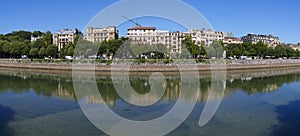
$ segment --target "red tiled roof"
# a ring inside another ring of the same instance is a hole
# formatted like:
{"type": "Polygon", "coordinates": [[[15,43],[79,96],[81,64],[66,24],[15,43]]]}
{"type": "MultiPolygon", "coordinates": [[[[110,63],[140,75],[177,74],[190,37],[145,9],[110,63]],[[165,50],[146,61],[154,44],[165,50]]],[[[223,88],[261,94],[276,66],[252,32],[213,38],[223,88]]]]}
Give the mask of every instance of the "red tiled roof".
{"type": "Polygon", "coordinates": [[[130,30],[156,30],[156,27],[147,27],[141,26],[137,26],[135,27],[127,29],[130,30]]]}

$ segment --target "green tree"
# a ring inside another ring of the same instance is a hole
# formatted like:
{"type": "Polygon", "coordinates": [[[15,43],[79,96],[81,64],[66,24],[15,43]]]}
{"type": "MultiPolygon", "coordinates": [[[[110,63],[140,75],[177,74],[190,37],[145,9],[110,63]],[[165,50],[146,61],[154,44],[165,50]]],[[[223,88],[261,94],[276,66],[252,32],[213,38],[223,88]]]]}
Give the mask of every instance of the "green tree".
{"type": "Polygon", "coordinates": [[[295,51],[292,47],[288,46],[285,48],[287,56],[287,57],[291,58],[289,57],[295,57],[296,55],[295,51]]]}
{"type": "Polygon", "coordinates": [[[196,45],[194,41],[193,41],[191,36],[186,36],[182,42],[182,45],[186,47],[187,51],[186,50],[185,52],[183,48],[183,53],[182,51],[183,55],[187,54],[185,55],[191,54],[193,57],[194,58],[200,54],[199,50],[200,50],[198,45],[196,45]]]}
{"type": "Polygon", "coordinates": [[[52,44],[52,33],[50,31],[46,31],[48,32],[44,33],[41,40],[42,40],[43,44],[44,45],[48,46],[48,45],[52,44]]]}
{"type": "Polygon", "coordinates": [[[33,37],[38,37],[43,35],[44,34],[40,31],[34,31],[32,34],[33,37]]]}
{"type": "Polygon", "coordinates": [[[0,44],[2,44],[3,56],[6,57],[11,57],[10,52],[10,45],[8,41],[4,41],[0,44]]]}
{"type": "Polygon", "coordinates": [[[18,55],[19,57],[21,53],[21,46],[23,45],[22,42],[16,41],[14,41],[10,43],[10,53],[15,59],[18,55]]]}
{"type": "Polygon", "coordinates": [[[4,40],[4,35],[2,34],[0,34],[0,40],[4,40]]]}
{"type": "Polygon", "coordinates": [[[238,48],[233,48],[232,52],[233,52],[234,55],[239,57],[243,55],[242,51],[238,48]]]}
{"type": "Polygon", "coordinates": [[[203,57],[205,57],[207,54],[206,50],[204,45],[202,45],[198,48],[201,48],[199,50],[199,54],[203,57]]]}
{"type": "Polygon", "coordinates": [[[32,48],[29,53],[30,56],[37,58],[38,54],[38,50],[39,52],[38,48],[32,48]]]}
{"type": "Polygon", "coordinates": [[[29,43],[21,43],[20,47],[21,47],[20,51],[21,55],[29,55],[30,50],[30,46],[29,43]]]}
{"type": "Polygon", "coordinates": [[[208,55],[211,59],[211,57],[215,57],[219,59],[220,58],[222,58],[224,51],[224,45],[223,47],[220,41],[215,41],[209,46],[208,51],[208,55]]]}
{"type": "Polygon", "coordinates": [[[254,45],[254,47],[256,51],[256,55],[257,55],[263,58],[265,55],[266,57],[267,51],[267,47],[268,49],[267,45],[260,41],[259,43],[258,41],[258,43],[254,45]]]}
{"type": "Polygon", "coordinates": [[[274,48],[270,47],[267,49],[267,56],[276,56],[276,53],[274,48]]]}
{"type": "Polygon", "coordinates": [[[274,56],[279,57],[286,57],[287,55],[286,49],[285,49],[283,45],[279,45],[275,47],[275,51],[276,55],[274,56]]]}
{"type": "Polygon", "coordinates": [[[42,47],[42,49],[41,47],[38,53],[38,54],[40,57],[44,57],[46,54],[46,48],[42,47]]]}
{"type": "Polygon", "coordinates": [[[66,54],[68,56],[73,56],[74,54],[74,46],[69,46],[69,47],[66,54]]]}
{"type": "Polygon", "coordinates": [[[18,41],[23,42],[27,40],[30,41],[31,39],[31,37],[32,33],[27,31],[14,31],[11,33],[9,33],[5,35],[5,39],[11,42],[14,41],[18,41]]]}
{"type": "Polygon", "coordinates": [[[49,45],[46,50],[46,55],[49,56],[54,57],[54,58],[58,56],[58,50],[57,46],[53,45],[49,45]]]}
{"type": "Polygon", "coordinates": [[[94,55],[94,51],[91,49],[87,49],[85,55],[88,56],[94,55]]]}

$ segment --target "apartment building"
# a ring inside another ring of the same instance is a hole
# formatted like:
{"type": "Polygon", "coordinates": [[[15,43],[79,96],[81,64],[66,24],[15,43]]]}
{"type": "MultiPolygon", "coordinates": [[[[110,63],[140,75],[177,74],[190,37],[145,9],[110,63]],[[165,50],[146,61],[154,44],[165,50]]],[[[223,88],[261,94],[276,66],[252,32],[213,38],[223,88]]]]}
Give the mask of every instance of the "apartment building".
{"type": "Polygon", "coordinates": [[[86,34],[84,38],[85,40],[93,42],[100,42],[116,39],[118,39],[119,35],[119,33],[115,26],[109,26],[107,27],[102,28],[98,28],[88,27],[86,30],[86,34]]]}
{"type": "Polygon", "coordinates": [[[77,35],[78,36],[82,36],[82,34],[79,30],[75,29],[75,30],[68,29],[64,29],[62,30],[58,30],[60,31],[54,34],[53,35],[53,44],[58,46],[58,51],[62,51],[60,50],[65,47],[68,43],[74,43],[74,41],[77,35]]]}
{"type": "Polygon", "coordinates": [[[201,45],[202,44],[208,46],[214,42],[212,41],[223,41],[225,36],[226,33],[227,35],[227,32],[216,31],[203,29],[198,30],[194,29],[189,30],[189,32],[193,34],[192,35],[193,39],[197,45],[201,45]]]}
{"type": "Polygon", "coordinates": [[[159,30],[156,29],[156,27],[152,27],[136,26],[137,27],[129,28],[128,30],[128,34],[125,36],[131,40],[131,43],[136,44],[148,44],[153,45],[162,44],[168,46],[168,48],[171,48],[171,53],[180,53],[181,51],[181,44],[184,39],[185,36],[191,36],[191,33],[187,32],[186,33],[180,32],[174,32],[159,30]]]}
{"type": "Polygon", "coordinates": [[[230,44],[242,44],[243,42],[240,38],[234,37],[224,37],[223,44],[224,42],[224,46],[226,46],[230,44]]]}
{"type": "Polygon", "coordinates": [[[270,47],[276,48],[275,47],[280,44],[280,40],[279,37],[276,37],[272,35],[268,35],[254,34],[249,34],[246,36],[242,37],[242,41],[245,42],[253,42],[251,43],[255,44],[261,41],[262,42],[265,44],[266,44],[270,47]]]}
{"type": "Polygon", "coordinates": [[[300,50],[300,45],[298,44],[284,43],[281,44],[286,47],[290,47],[295,50],[300,50]]]}

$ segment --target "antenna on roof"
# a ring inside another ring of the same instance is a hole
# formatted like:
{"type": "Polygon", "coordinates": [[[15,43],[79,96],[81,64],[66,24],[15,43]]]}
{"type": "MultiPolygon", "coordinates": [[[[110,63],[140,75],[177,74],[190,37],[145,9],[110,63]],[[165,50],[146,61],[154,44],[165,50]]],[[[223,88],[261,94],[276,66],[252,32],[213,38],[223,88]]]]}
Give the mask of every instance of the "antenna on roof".
{"type": "Polygon", "coordinates": [[[123,18],[135,24],[136,26],[141,27],[143,27],[137,22],[133,21],[133,20],[128,18],[124,16],[122,16],[123,18]]]}

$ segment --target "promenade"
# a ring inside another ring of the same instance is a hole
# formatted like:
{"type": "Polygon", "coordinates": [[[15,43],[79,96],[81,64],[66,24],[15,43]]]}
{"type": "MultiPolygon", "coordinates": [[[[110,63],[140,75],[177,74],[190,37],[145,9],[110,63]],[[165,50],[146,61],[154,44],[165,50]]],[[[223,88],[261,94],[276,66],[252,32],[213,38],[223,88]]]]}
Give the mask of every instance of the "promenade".
{"type": "MultiPolygon", "coordinates": [[[[93,64],[87,63],[82,64],[82,63],[73,64],[73,67],[71,62],[67,63],[66,62],[54,63],[46,63],[32,62],[29,60],[24,60],[0,59],[0,67],[4,68],[27,69],[51,70],[73,71],[72,68],[79,70],[86,71],[102,71],[106,72],[115,71],[123,71],[129,68],[131,72],[178,72],[178,68],[176,64],[149,64],[129,65],[117,67],[119,65],[114,65],[112,70],[112,65],[108,65],[101,63],[97,63],[93,64]]],[[[223,65],[224,69],[231,70],[263,69],[272,68],[295,67],[300,67],[300,60],[296,60],[291,59],[285,60],[277,60],[228,60],[227,65],[223,65]]],[[[212,65],[208,64],[198,63],[197,68],[198,71],[211,71],[212,65]]],[[[186,65],[187,70],[197,70],[195,69],[191,69],[187,67],[191,64],[186,65]]]]}

